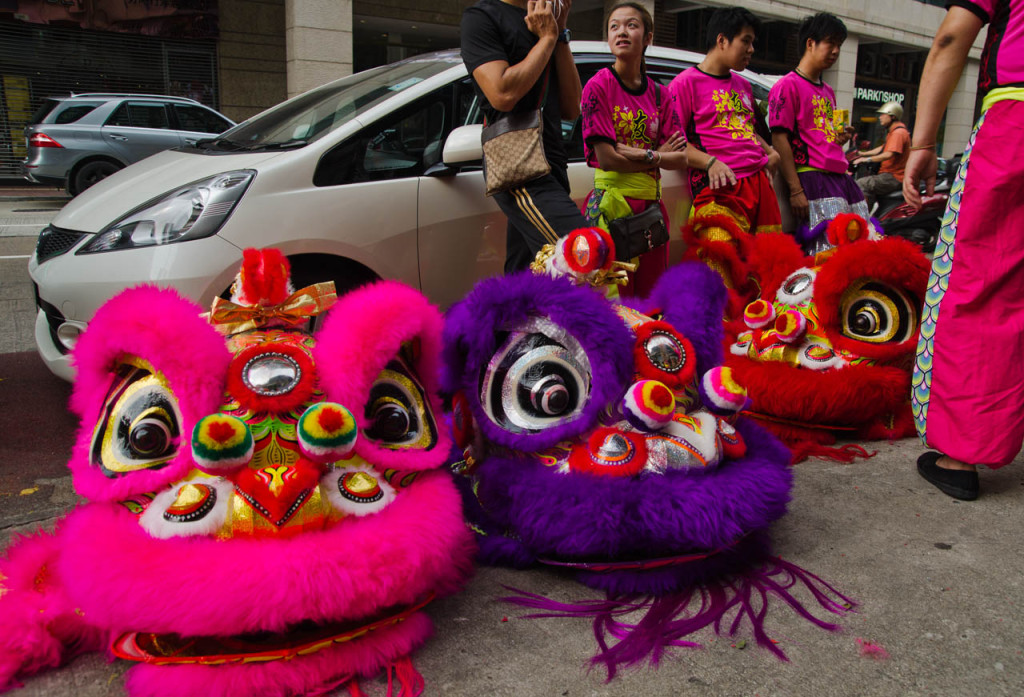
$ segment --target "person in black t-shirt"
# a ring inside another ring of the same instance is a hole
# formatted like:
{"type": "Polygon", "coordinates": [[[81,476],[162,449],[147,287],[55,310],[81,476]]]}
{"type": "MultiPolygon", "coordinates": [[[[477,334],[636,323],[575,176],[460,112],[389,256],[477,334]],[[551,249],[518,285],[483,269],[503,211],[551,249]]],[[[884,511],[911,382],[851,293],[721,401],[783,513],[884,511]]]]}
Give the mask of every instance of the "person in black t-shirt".
{"type": "Polygon", "coordinates": [[[478,93],[485,100],[484,113],[489,123],[503,112],[523,112],[542,107],[544,148],[552,172],[517,188],[495,194],[494,199],[509,219],[505,273],[527,268],[543,245],[588,224],[570,196],[567,169],[567,156],[562,138],[561,120],[578,118],[580,111],[581,82],[568,44],[569,36],[566,24],[572,2],[568,0],[480,0],[464,12],[461,27],[461,53],[478,93]]]}

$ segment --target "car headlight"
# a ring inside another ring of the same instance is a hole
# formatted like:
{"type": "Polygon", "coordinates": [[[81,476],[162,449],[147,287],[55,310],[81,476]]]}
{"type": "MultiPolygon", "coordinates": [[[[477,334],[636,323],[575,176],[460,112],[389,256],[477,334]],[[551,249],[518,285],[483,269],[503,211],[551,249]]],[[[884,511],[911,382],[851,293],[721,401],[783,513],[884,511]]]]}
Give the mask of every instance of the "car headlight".
{"type": "Polygon", "coordinates": [[[255,170],[238,170],[219,174],[174,190],[148,202],[110,225],[79,250],[76,254],[88,254],[161,245],[207,237],[215,234],[229,216],[256,174],[255,170]]]}

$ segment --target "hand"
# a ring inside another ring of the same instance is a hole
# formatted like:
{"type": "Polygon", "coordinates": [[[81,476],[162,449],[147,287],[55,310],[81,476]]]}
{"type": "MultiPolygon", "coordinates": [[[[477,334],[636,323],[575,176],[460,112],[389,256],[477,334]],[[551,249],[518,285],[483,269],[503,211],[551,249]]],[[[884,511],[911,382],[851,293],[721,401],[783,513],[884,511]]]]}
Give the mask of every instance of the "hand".
{"type": "Polygon", "coordinates": [[[560,32],[553,10],[553,0],[528,0],[527,7],[527,14],[525,21],[530,32],[541,38],[548,37],[556,40],[560,32]]]}
{"type": "Polygon", "coordinates": [[[858,157],[853,160],[852,163],[855,166],[869,162],[868,158],[858,156],[858,157]]]}
{"type": "Polygon", "coordinates": [[[708,169],[709,183],[712,189],[716,190],[728,185],[735,185],[737,182],[737,178],[731,169],[720,160],[716,160],[712,166],[708,169]]]}
{"type": "Polygon", "coordinates": [[[550,0],[554,6],[553,13],[554,13],[559,34],[566,28],[569,14],[571,9],[572,0],[550,0]]]}
{"type": "Polygon", "coordinates": [[[686,139],[676,130],[658,149],[660,152],[675,152],[683,150],[686,148],[686,139]]]}
{"type": "Polygon", "coordinates": [[[768,160],[765,167],[770,178],[773,177],[778,168],[781,158],[778,152],[773,148],[768,148],[768,160]]]}
{"type": "Polygon", "coordinates": [[[922,179],[926,184],[926,194],[930,196],[934,191],[937,168],[937,157],[935,151],[931,149],[925,150],[912,150],[907,161],[903,179],[903,195],[906,202],[915,210],[921,207],[922,201],[919,186],[922,179]]]}
{"type": "Polygon", "coordinates": [[[790,195],[789,200],[790,208],[794,216],[802,220],[809,220],[809,203],[804,192],[790,195]]]}

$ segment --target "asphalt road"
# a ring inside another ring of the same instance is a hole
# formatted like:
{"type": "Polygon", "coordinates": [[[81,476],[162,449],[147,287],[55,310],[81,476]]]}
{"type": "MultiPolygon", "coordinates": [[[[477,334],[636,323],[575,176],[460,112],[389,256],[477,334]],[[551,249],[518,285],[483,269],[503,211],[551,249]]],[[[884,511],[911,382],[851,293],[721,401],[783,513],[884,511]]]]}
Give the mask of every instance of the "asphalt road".
{"type": "MultiPolygon", "coordinates": [[[[921,446],[910,440],[865,445],[878,455],[846,465],[816,459],[798,464],[791,512],[772,530],[777,553],[832,582],[858,603],[855,613],[842,619],[839,633],[822,632],[779,607],[768,615],[771,635],[791,658],[787,664],[752,645],[748,628],[740,629],[744,642],[703,632],[695,636],[706,648],[673,650],[658,669],[633,669],[606,685],[600,671],[586,670],[595,645],[588,620],[519,619],[519,611],[497,602],[503,584],[572,602],[596,595],[566,576],[544,570],[481,569],[464,593],[436,602],[430,610],[438,633],[414,658],[427,683],[425,695],[590,697],[639,695],[865,697],[979,697],[1024,695],[1024,462],[982,473],[983,496],[974,503],[955,502],[920,480],[912,467],[921,446]],[[862,652],[864,639],[886,649],[887,659],[862,652]]],[[[31,350],[32,295],[25,268],[34,227],[51,215],[42,204],[0,201],[0,414],[0,547],[6,547],[12,535],[49,526],[77,501],[64,466],[75,424],[65,409],[68,387],[47,372],[31,350]]],[[[123,695],[122,676],[129,664],[92,655],[30,680],[15,694],[21,697],[64,695],[91,697],[123,695]]],[[[381,680],[363,685],[370,695],[385,694],[381,680]]]]}

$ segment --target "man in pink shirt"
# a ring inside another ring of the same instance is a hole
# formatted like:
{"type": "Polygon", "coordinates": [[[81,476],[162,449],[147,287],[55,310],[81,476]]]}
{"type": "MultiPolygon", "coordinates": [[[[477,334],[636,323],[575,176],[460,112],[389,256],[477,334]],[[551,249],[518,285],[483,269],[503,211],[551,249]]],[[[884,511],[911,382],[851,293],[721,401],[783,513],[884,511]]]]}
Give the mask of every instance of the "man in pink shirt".
{"type": "Polygon", "coordinates": [[[693,206],[686,234],[690,247],[688,254],[702,259],[722,274],[727,286],[735,292],[733,310],[741,300],[754,298],[745,267],[738,255],[744,235],[781,230],[781,217],[770,178],[779,161],[779,154],[755,132],[755,124],[759,114],[749,82],[731,71],[743,70],[749,63],[760,21],[745,8],[730,7],[715,10],[708,24],[708,50],[702,63],[682,72],[669,85],[670,98],[688,142],[687,148],[693,206]]]}
{"type": "Polygon", "coordinates": [[[831,87],[822,80],[822,73],[834,64],[847,35],[847,29],[839,17],[823,12],[807,18],[800,25],[798,36],[804,52],[797,67],[777,82],[770,91],[768,119],[773,144],[781,157],[780,168],[788,189],[789,205],[799,225],[793,231],[808,253],[817,253],[830,247],[824,232],[824,226],[839,213],[852,213],[868,218],[868,208],[862,190],[847,172],[848,163],[841,144],[841,135],[834,122],[835,96],[831,87]]]}

